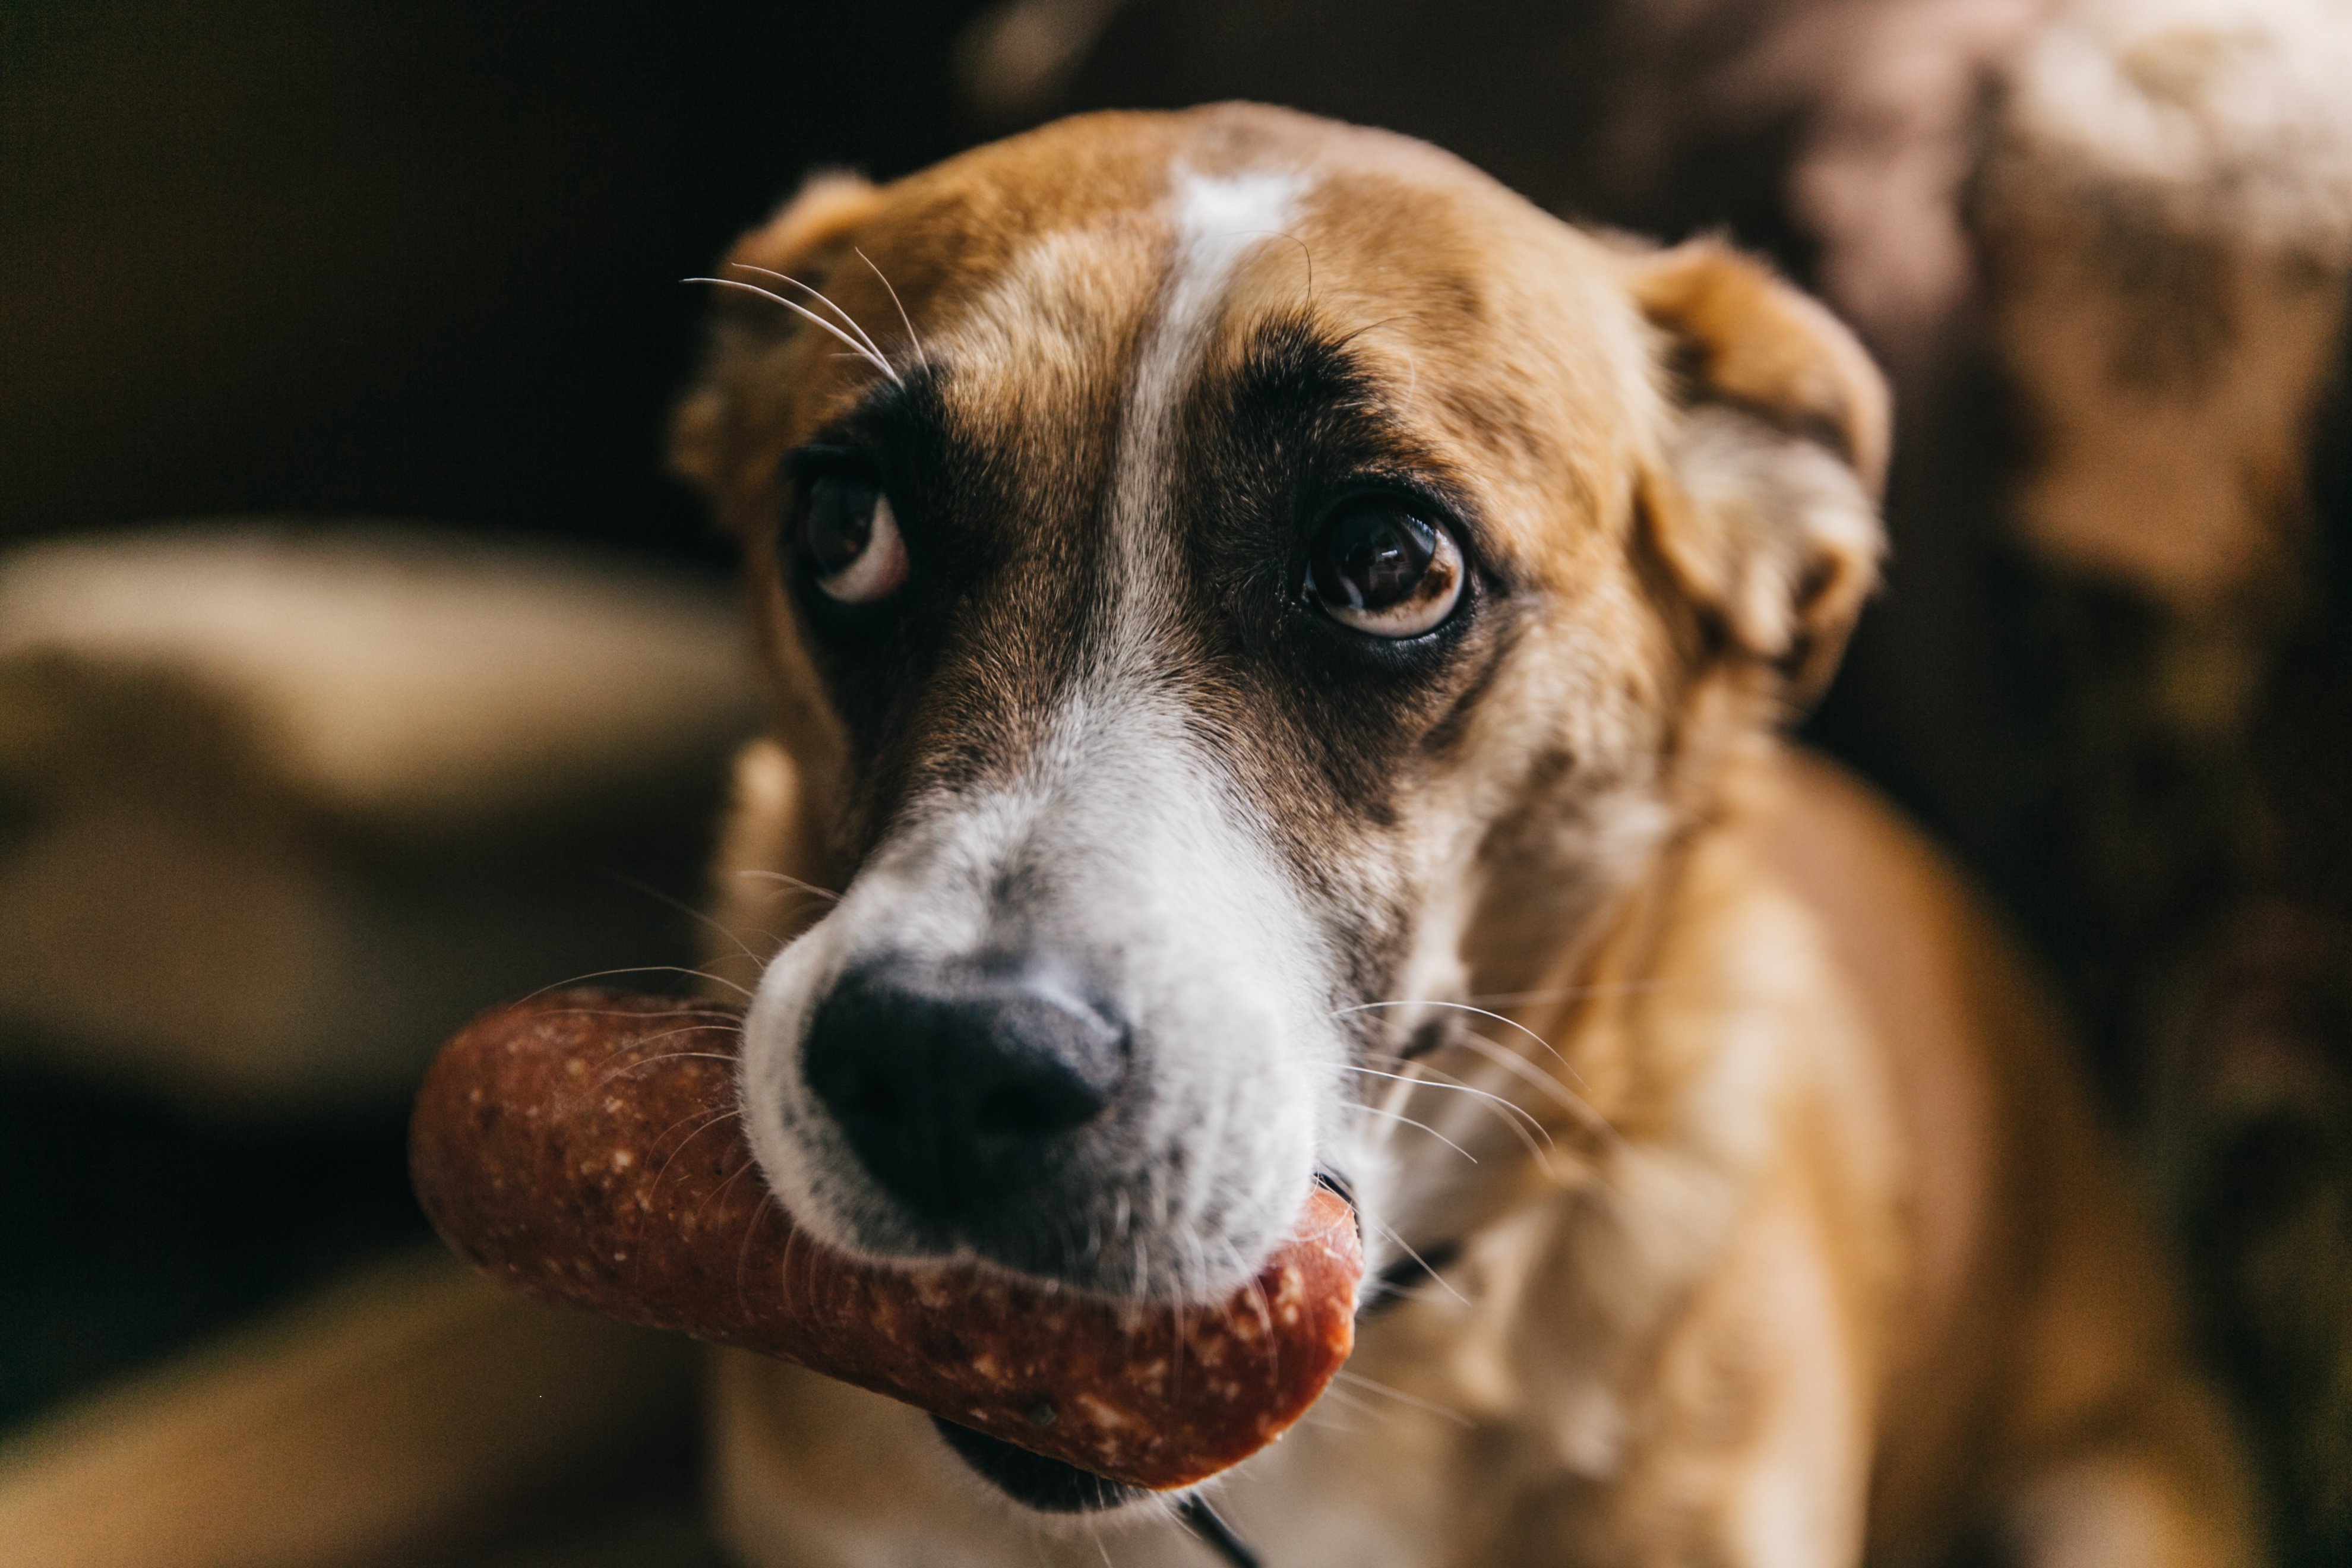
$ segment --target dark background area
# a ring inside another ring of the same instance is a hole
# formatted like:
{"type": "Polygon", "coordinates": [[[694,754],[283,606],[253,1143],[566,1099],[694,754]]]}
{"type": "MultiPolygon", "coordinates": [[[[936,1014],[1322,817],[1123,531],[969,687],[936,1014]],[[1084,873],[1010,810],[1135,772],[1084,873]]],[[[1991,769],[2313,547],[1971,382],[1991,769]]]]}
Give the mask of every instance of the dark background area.
{"type": "MultiPolygon", "coordinates": [[[[142,0],[0,4],[0,551],[18,541],[214,514],[425,520],[479,533],[587,542],[719,569],[729,552],[662,464],[665,419],[696,355],[702,291],[685,283],[816,167],[896,176],[1017,124],[1023,111],[980,112],[959,86],[958,62],[978,0],[861,0],[860,5],[480,5],[262,0],[229,7],[142,0]]],[[[2135,855],[2144,828],[2216,819],[2209,778],[2118,745],[2105,764],[2147,776],[2094,780],[2103,668],[2131,668],[2151,635],[2140,607],[2048,578],[1986,540],[2004,429],[1997,387],[1964,377],[1950,392],[1983,416],[1952,420],[1928,467],[1896,473],[1895,573],[1812,735],[1877,779],[1969,858],[2059,974],[2121,1110],[2137,1109],[2141,983],[2178,910],[2234,897],[2231,850],[2168,852],[2142,892],[2125,873],[2083,894],[2084,858],[2135,855]],[[2094,844],[2079,826],[2123,797],[2140,814],[2094,844]],[[1998,637],[2001,658],[1964,665],[1954,652],[1998,637]],[[1941,726],[1944,750],[1923,750],[1905,722],[1941,726]]],[[[300,1125],[221,1119],[133,1089],[0,1061],[0,1428],[425,1231],[406,1190],[397,1110],[300,1125]]],[[[1245,5],[1132,1],[1050,108],[1257,96],[1432,136],[1549,205],[1673,237],[1717,226],[1805,279],[1814,258],[1782,201],[1795,120],[1561,158],[1631,112],[1576,63],[1623,47],[1602,5],[1441,6],[1370,0],[1333,47],[1245,5]]],[[[2305,621],[2253,731],[2294,821],[2337,825],[2284,864],[2321,902],[2343,899],[2352,865],[2336,800],[2351,771],[2352,638],[2339,612],[2305,621]]],[[[2320,602],[2342,604],[2352,574],[2352,448],[2340,411],[2325,427],[2315,467],[2320,602]]],[[[690,890],[698,842],[650,880],[690,890]]],[[[669,953],[683,963],[695,944],[682,915],[669,953]]]]}
{"type": "Polygon", "coordinates": [[[819,164],[902,174],[972,140],[950,91],[950,43],[966,6],[882,0],[856,6],[336,5],[273,0],[228,7],[132,0],[68,5],[10,3],[0,14],[0,537],[205,513],[265,511],[412,517],[619,541],[706,556],[714,553],[695,511],[660,468],[663,418],[691,356],[699,290],[681,283],[819,164]]]}
{"type": "MultiPolygon", "coordinates": [[[[856,6],[336,5],[275,0],[228,7],[127,0],[69,5],[0,5],[0,542],[213,514],[422,519],[494,535],[550,536],[718,565],[729,553],[662,463],[666,416],[696,353],[699,272],[813,168],[839,164],[888,177],[976,140],[950,88],[953,37],[971,6],[887,0],[856,6]]],[[[0,1428],[98,1378],[145,1362],[425,1229],[406,1188],[400,1114],[346,1111],[326,1125],[215,1117],[148,1092],[8,1062],[0,1076],[0,1428]]],[[[706,837],[699,832],[647,876],[690,894],[706,837]]],[[[669,949],[646,960],[687,962],[695,943],[681,915],[669,949]]]]}

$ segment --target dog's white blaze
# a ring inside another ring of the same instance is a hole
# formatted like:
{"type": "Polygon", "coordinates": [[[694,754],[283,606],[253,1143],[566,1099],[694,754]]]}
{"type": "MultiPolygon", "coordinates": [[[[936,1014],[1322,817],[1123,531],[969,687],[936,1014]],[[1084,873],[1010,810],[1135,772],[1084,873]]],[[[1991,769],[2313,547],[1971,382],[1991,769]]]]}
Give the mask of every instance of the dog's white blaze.
{"type": "Polygon", "coordinates": [[[1241,264],[1252,251],[1279,235],[1292,219],[1306,182],[1297,174],[1265,172],[1212,177],[1179,168],[1171,202],[1175,241],[1157,313],[1138,359],[1124,414],[1111,512],[1116,624],[1140,637],[1158,627],[1160,602],[1152,588],[1174,545],[1173,531],[1163,525],[1175,477],[1170,458],[1185,393],[1196,377],[1241,264]]]}
{"type": "Polygon", "coordinates": [[[1312,1173],[1338,1056],[1338,1033],[1324,1014],[1328,958],[1265,831],[1237,799],[1161,678],[1178,658],[1161,590],[1180,563],[1170,487],[1176,426],[1243,261],[1289,221],[1303,180],[1282,173],[1212,177],[1178,170],[1170,200],[1174,242],[1163,291],[1129,384],[1108,512],[1111,537],[1101,635],[1013,781],[932,800],[877,850],[830,916],[782,953],[764,975],[745,1031],[745,1110],[753,1148],[779,1196],[805,1226],[839,1246],[887,1248],[902,1226],[805,1087],[799,1047],[816,1000],[847,965],[880,952],[952,960],[991,950],[1073,963],[1129,1023],[1144,1088],[1131,1158],[1150,1174],[1133,1194],[1135,1224],[1115,1239],[1131,1289],[1200,1294],[1238,1284],[1289,1229],[1312,1173]]]}

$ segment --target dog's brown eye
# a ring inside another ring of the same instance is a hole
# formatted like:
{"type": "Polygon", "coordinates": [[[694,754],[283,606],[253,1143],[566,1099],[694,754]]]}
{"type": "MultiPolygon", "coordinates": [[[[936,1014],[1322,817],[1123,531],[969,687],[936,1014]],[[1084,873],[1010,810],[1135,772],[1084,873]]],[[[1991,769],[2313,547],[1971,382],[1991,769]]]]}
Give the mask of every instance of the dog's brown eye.
{"type": "Polygon", "coordinates": [[[1459,549],[1449,531],[1389,502],[1365,502],[1346,507],[1325,524],[1310,550],[1307,591],[1335,620],[1356,629],[1389,638],[1411,637],[1428,631],[1444,622],[1460,597],[1465,572],[1459,549]]]}
{"type": "Polygon", "coordinates": [[[843,603],[867,603],[885,597],[903,584],[908,568],[904,545],[887,497],[873,480],[849,472],[819,474],[805,486],[797,539],[820,591],[843,603]]]}

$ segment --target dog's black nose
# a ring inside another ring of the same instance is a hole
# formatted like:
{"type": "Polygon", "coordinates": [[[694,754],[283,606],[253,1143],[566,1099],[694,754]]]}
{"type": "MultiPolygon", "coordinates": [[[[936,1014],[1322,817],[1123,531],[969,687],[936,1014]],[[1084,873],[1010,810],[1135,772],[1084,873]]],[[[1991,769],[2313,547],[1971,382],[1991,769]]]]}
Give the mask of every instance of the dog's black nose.
{"type": "Polygon", "coordinates": [[[1066,1158],[1072,1136],[1106,1110],[1126,1067],[1126,1033],[1098,1011],[1025,977],[888,960],[851,970],[837,982],[811,1023],[803,1068],[808,1086],[833,1113],[870,1174],[919,1214],[942,1223],[983,1211],[1044,1179],[1066,1158]]]}

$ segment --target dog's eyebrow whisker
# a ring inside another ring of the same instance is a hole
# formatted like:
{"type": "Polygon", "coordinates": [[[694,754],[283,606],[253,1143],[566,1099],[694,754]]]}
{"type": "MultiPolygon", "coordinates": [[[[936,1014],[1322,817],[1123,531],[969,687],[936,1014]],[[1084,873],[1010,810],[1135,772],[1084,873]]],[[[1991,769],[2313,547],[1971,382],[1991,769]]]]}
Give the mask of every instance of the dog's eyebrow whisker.
{"type": "Polygon", "coordinates": [[[1338,1016],[1355,1012],[1384,1008],[1424,1006],[1461,1011],[1493,1020],[1518,1032],[1540,1047],[1580,1083],[1584,1081],[1580,1074],[1551,1043],[1507,1016],[1465,1003],[1426,998],[1363,1003],[1336,1010],[1332,1016],[1338,1016]]]}
{"type": "Polygon", "coordinates": [[[899,315],[909,342],[916,353],[919,364],[927,371],[930,368],[927,352],[913,326],[909,316],[894,286],[878,267],[861,248],[853,247],[854,253],[866,264],[882,284],[899,315]]]}
{"type": "Polygon", "coordinates": [[[799,279],[784,273],[742,262],[730,262],[730,267],[773,279],[800,289],[824,305],[876,356],[887,359],[882,351],[856,318],[823,291],[799,279]]]}
{"type": "Polygon", "coordinates": [[[1314,299],[1312,251],[1303,238],[1294,233],[1280,229],[1250,229],[1235,231],[1236,237],[1257,237],[1279,238],[1287,240],[1298,247],[1304,259],[1306,270],[1306,307],[1311,310],[1314,299]]]}
{"type": "Polygon", "coordinates": [[[1413,313],[1402,313],[1376,320],[1351,330],[1334,342],[1330,346],[1334,349],[1343,349],[1358,339],[1379,330],[1408,321],[1418,321],[1423,318],[1413,313]]]}
{"type": "Polygon", "coordinates": [[[757,295],[790,310],[832,335],[856,354],[872,363],[897,385],[905,384],[898,374],[879,354],[865,346],[823,317],[790,300],[771,290],[734,279],[694,276],[682,280],[688,283],[700,283],[738,289],[757,295]]]}
{"type": "Polygon", "coordinates": [[[1466,1428],[1475,1425],[1472,1416],[1342,1367],[1335,1374],[1335,1381],[1392,1399],[1407,1406],[1436,1415],[1466,1428]]]}

